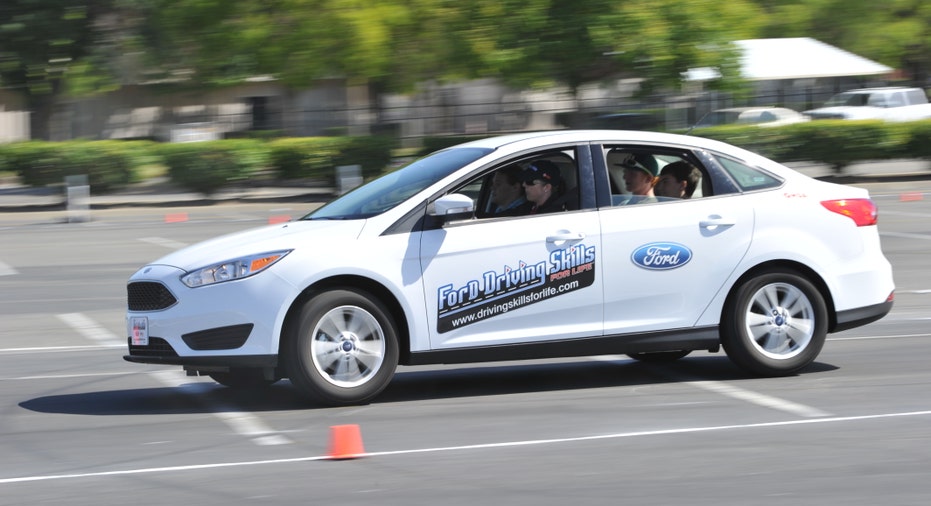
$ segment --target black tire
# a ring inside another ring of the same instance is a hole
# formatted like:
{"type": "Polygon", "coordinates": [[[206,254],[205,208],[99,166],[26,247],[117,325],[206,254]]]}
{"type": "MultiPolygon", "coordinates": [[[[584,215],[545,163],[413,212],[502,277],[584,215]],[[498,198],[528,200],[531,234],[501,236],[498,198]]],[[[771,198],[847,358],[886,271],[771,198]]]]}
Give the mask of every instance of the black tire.
{"type": "Polygon", "coordinates": [[[789,271],[765,271],[742,283],[733,291],[723,315],[721,325],[722,344],[729,358],[739,366],[752,373],[764,376],[779,376],[791,374],[812,363],[821,351],[826,338],[828,319],[826,305],[821,294],[812,283],[797,273],[789,271]]]}
{"type": "Polygon", "coordinates": [[[226,372],[214,372],[208,373],[208,376],[218,383],[225,386],[233,388],[263,388],[271,385],[278,381],[280,378],[269,379],[265,377],[264,373],[261,369],[255,368],[233,368],[226,372]]]}
{"type": "Polygon", "coordinates": [[[648,352],[627,353],[627,356],[638,361],[652,363],[666,363],[675,361],[685,357],[691,353],[691,350],[676,350],[674,351],[648,352]]]}
{"type": "Polygon", "coordinates": [[[379,394],[391,381],[397,365],[399,353],[396,327],[385,306],[374,297],[361,290],[348,288],[330,290],[316,295],[304,303],[293,322],[288,326],[283,360],[291,382],[302,394],[315,401],[330,405],[346,405],[366,403],[379,394]]]}

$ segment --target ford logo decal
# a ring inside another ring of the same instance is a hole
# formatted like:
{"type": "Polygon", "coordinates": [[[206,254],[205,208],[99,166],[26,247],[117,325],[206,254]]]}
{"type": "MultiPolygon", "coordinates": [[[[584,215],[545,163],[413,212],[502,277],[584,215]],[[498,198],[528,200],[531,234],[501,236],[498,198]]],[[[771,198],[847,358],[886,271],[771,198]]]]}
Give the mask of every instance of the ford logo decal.
{"type": "Polygon", "coordinates": [[[691,260],[692,254],[691,250],[687,247],[681,244],[669,242],[658,242],[644,245],[635,250],[631,256],[631,261],[640,267],[652,270],[666,270],[678,268],[686,264],[691,260]]]}

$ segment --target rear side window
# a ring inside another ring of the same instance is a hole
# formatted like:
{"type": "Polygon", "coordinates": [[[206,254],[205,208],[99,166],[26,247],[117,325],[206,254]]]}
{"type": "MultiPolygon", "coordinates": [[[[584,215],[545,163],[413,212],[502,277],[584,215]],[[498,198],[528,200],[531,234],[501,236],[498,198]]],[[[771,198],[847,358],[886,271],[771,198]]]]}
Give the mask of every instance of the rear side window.
{"type": "Polygon", "coordinates": [[[719,156],[715,156],[717,160],[725,170],[738,185],[742,191],[750,191],[777,187],[781,185],[782,181],[771,174],[760,169],[748,166],[732,159],[719,156]]]}

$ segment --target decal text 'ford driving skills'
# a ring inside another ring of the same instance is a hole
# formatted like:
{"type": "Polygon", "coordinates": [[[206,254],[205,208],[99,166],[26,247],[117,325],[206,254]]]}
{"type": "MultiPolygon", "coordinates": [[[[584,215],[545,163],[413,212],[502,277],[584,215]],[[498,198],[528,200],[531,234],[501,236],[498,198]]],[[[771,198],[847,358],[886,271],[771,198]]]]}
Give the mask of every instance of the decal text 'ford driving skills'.
{"type": "Polygon", "coordinates": [[[530,264],[520,261],[517,268],[504,267],[503,272],[487,271],[480,278],[471,280],[459,287],[449,284],[442,286],[438,289],[438,331],[442,333],[486,319],[531,304],[592,285],[595,278],[595,247],[579,244],[568,248],[552,251],[546,261],[530,264]]]}

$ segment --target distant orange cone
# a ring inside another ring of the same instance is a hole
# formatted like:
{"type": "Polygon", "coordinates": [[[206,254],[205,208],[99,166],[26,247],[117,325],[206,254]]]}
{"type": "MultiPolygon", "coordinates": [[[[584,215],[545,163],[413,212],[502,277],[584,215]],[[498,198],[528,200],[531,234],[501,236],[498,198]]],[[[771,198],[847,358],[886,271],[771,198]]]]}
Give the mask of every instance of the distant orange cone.
{"type": "Polygon", "coordinates": [[[365,452],[362,441],[360,427],[354,424],[352,425],[343,425],[331,426],[330,438],[328,456],[331,459],[351,459],[364,456],[365,452]]]}
{"type": "Polygon", "coordinates": [[[900,201],[904,202],[909,201],[919,201],[923,199],[923,194],[920,192],[906,192],[901,194],[900,195],[900,201]]]}
{"type": "Polygon", "coordinates": [[[277,224],[289,222],[292,218],[288,215],[275,215],[268,218],[268,223],[272,225],[277,224]]]}
{"type": "Polygon", "coordinates": [[[165,223],[179,223],[188,221],[188,217],[187,213],[182,212],[180,213],[171,213],[165,215],[165,223]]]}

